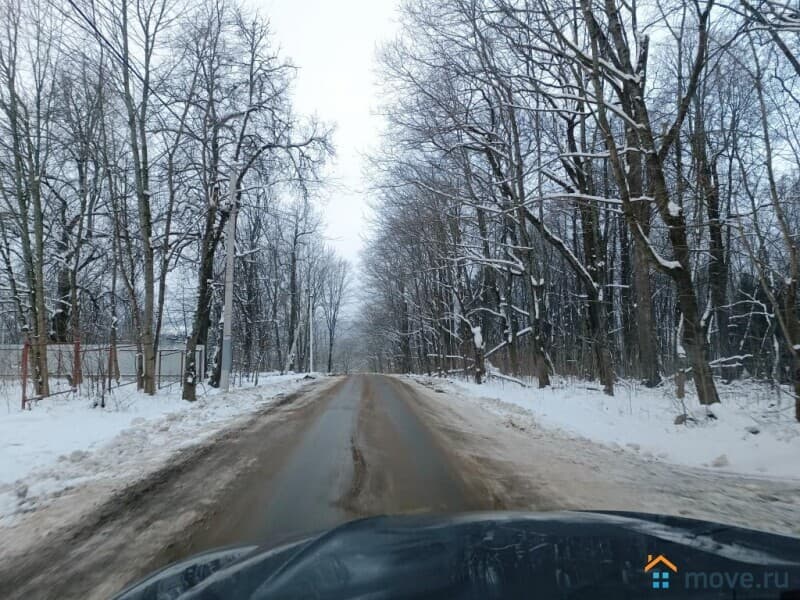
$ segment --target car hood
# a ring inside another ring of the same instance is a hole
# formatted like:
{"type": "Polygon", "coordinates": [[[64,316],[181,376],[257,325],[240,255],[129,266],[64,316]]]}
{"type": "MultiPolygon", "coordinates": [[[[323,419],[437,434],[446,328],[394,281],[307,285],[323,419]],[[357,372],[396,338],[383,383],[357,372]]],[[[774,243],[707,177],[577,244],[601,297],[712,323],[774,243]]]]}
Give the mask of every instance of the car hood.
{"type": "Polygon", "coordinates": [[[693,519],[626,512],[550,512],[542,513],[480,513],[460,515],[376,517],[355,521],[277,548],[250,546],[208,552],[170,566],[128,589],[117,597],[122,600],[308,598],[324,599],[361,598],[577,598],[604,599],[636,598],[668,590],[670,598],[790,598],[793,590],[800,590],[800,539],[693,519]]]}

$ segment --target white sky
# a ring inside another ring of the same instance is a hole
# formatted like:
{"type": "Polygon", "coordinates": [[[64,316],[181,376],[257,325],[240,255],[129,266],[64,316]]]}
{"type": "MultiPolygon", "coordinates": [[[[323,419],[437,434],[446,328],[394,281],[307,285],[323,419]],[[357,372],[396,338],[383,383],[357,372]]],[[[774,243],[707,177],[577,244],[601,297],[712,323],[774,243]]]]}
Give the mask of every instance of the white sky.
{"type": "Polygon", "coordinates": [[[377,94],[375,68],[376,47],[393,35],[396,0],[248,0],[251,5],[270,19],[275,40],[281,47],[283,55],[299,68],[294,88],[294,105],[298,114],[315,114],[321,119],[336,125],[334,140],[338,157],[328,171],[334,183],[325,190],[324,208],[328,239],[340,254],[353,262],[357,260],[367,211],[361,154],[377,144],[383,121],[375,114],[377,94]]]}

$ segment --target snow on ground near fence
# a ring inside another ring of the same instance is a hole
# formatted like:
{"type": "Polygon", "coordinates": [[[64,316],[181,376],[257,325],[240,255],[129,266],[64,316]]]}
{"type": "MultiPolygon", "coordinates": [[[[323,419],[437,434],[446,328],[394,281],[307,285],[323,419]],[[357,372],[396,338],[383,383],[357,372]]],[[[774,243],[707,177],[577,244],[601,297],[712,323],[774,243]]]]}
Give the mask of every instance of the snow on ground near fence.
{"type": "Polygon", "coordinates": [[[193,404],[182,400],[178,386],[162,390],[153,397],[138,393],[133,385],[116,389],[105,409],[92,408],[92,400],[83,397],[57,396],[41,400],[29,411],[20,411],[18,396],[10,385],[3,390],[12,400],[0,403],[0,525],[7,524],[15,513],[30,510],[67,489],[100,477],[124,480],[142,475],[170,457],[171,452],[198,442],[228,425],[233,421],[271,403],[278,394],[291,392],[306,382],[301,374],[262,376],[257,387],[247,384],[226,394],[211,388],[193,404]]]}
{"type": "Polygon", "coordinates": [[[717,385],[722,403],[709,407],[711,418],[687,387],[686,411],[670,385],[650,389],[631,382],[617,382],[614,397],[606,396],[591,383],[558,378],[551,389],[522,388],[515,383],[494,379],[482,385],[464,381],[421,378],[434,384],[476,399],[485,409],[511,417],[521,409],[532,416],[541,426],[559,429],[568,433],[636,453],[645,460],[657,460],[695,467],[705,467],[718,471],[759,476],[800,478],[800,424],[794,420],[794,403],[786,391],[780,393],[764,384],[748,381],[717,385]],[[676,425],[674,419],[685,412],[690,418],[685,425],[676,425]]]}

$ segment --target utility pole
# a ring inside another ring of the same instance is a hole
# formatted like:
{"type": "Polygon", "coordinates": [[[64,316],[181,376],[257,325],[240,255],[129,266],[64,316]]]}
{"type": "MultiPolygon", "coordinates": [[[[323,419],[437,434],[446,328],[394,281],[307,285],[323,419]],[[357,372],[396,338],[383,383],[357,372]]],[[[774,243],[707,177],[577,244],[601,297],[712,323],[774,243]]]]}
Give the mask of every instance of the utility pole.
{"type": "Polygon", "coordinates": [[[309,373],[313,373],[313,360],[314,356],[313,351],[313,343],[314,339],[313,332],[313,293],[310,293],[309,296],[309,373]]]}
{"type": "Polygon", "coordinates": [[[235,236],[237,212],[237,195],[238,169],[233,165],[230,180],[230,213],[226,229],[226,242],[227,246],[225,278],[223,321],[222,356],[221,362],[220,387],[226,393],[229,389],[230,372],[232,365],[232,321],[233,299],[234,268],[235,254],[235,236]]]}

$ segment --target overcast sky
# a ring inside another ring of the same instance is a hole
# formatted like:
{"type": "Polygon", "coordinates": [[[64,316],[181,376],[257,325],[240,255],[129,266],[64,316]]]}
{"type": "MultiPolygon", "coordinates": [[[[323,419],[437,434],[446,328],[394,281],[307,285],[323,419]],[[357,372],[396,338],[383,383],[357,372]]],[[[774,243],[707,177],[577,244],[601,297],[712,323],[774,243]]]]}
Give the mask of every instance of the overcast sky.
{"type": "Polygon", "coordinates": [[[299,67],[295,86],[294,101],[297,112],[308,114],[316,113],[320,118],[336,125],[334,140],[337,152],[336,162],[328,171],[338,184],[330,188],[325,206],[327,236],[340,254],[353,261],[358,257],[366,210],[361,153],[376,145],[382,124],[380,119],[373,114],[376,107],[375,68],[375,52],[378,45],[391,37],[394,31],[396,0],[249,0],[250,4],[270,19],[274,36],[283,51],[283,55],[299,67]]]}

